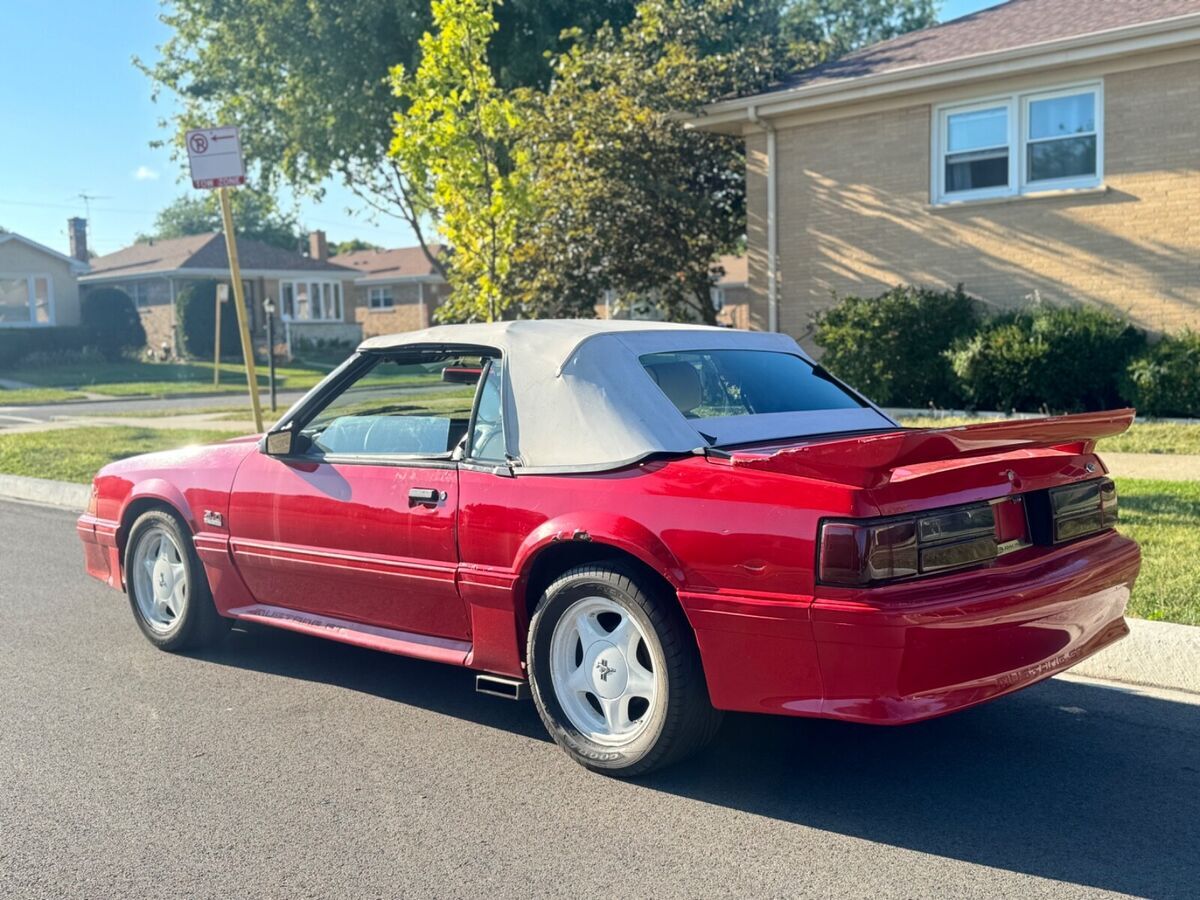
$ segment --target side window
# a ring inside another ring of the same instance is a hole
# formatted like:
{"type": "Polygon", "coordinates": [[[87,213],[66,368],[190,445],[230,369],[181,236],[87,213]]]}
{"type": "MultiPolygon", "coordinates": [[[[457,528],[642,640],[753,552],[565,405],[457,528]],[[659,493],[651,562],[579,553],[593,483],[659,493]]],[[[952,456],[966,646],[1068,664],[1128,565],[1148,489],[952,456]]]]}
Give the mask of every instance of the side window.
{"type": "Polygon", "coordinates": [[[470,459],[489,462],[504,462],[506,458],[506,449],[504,437],[502,391],[503,369],[501,360],[493,360],[486,370],[472,429],[469,446],[470,459]]]}
{"type": "Polygon", "coordinates": [[[305,454],[312,457],[341,456],[409,455],[427,457],[446,457],[457,446],[467,431],[479,376],[479,359],[475,358],[474,365],[459,365],[457,360],[404,364],[385,358],[381,358],[337,395],[301,429],[301,445],[305,454]],[[470,380],[461,376],[463,372],[474,374],[470,380]]]}

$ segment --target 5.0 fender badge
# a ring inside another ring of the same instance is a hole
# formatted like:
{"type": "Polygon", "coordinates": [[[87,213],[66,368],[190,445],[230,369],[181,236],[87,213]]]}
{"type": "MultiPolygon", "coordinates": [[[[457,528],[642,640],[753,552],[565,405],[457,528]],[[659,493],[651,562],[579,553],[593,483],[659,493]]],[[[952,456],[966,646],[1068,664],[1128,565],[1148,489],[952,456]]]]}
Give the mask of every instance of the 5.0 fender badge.
{"type": "Polygon", "coordinates": [[[203,516],[203,520],[205,524],[216,527],[223,527],[223,517],[221,513],[209,510],[205,510],[203,516]]]}

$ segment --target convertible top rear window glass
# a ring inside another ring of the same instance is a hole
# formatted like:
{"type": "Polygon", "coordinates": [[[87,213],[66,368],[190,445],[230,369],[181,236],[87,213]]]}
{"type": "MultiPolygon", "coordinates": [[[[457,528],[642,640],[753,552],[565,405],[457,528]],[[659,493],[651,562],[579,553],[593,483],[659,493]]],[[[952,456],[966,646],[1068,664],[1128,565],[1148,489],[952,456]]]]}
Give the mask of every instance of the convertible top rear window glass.
{"type": "Polygon", "coordinates": [[[791,354],[769,351],[722,349],[655,353],[639,356],[640,362],[657,386],[686,418],[696,419],[763,414],[863,408],[864,404],[806,360],[791,354]]]}

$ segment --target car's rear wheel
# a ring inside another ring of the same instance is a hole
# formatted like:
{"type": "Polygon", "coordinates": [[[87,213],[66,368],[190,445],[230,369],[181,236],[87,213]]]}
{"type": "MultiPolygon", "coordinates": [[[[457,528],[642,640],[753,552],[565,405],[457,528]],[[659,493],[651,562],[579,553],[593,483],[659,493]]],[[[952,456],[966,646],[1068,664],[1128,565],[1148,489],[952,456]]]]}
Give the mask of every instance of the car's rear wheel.
{"type": "Polygon", "coordinates": [[[165,511],[155,509],[144,513],[133,523],[126,549],[125,564],[126,587],[134,617],[143,633],[152,643],[164,650],[177,651],[202,647],[219,639],[227,629],[227,623],[216,611],[205,575],[186,529],[176,517],[165,511]]]}
{"type": "Polygon", "coordinates": [[[677,605],[619,562],[574,568],[561,576],[544,592],[531,621],[527,652],[533,697],[542,719],[555,741],[579,763],[597,772],[626,777],[643,774],[676,761],[702,748],[716,732],[721,715],[711,707],[695,641],[677,605]]]}

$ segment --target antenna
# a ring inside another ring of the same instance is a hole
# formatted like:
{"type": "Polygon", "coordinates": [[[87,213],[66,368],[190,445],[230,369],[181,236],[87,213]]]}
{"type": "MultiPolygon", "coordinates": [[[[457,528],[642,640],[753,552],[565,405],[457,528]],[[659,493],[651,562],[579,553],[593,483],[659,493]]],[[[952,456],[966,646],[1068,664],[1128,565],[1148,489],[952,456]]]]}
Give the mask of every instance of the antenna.
{"type": "Polygon", "coordinates": [[[83,201],[85,205],[85,216],[90,222],[90,200],[96,200],[111,199],[111,197],[91,194],[84,189],[75,196],[83,201]]]}

